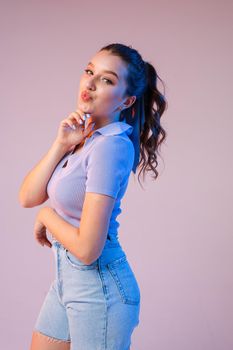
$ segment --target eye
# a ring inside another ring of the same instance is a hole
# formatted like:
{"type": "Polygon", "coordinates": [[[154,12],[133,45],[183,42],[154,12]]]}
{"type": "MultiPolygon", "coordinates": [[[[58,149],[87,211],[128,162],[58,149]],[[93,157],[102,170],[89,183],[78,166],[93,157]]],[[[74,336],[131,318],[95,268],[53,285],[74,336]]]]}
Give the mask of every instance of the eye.
{"type": "MultiPolygon", "coordinates": [[[[110,80],[106,78],[102,78],[107,81],[107,84],[112,84],[114,83],[110,80]]],[[[88,75],[88,72],[92,72],[93,73],[91,70],[87,69],[85,69],[85,71],[88,75]]]]}
{"type": "Polygon", "coordinates": [[[112,81],[106,78],[102,78],[105,79],[107,82],[107,84],[113,84],[112,81]]]}
{"type": "Polygon", "coordinates": [[[85,72],[88,73],[88,71],[92,71],[88,69],[85,69],[85,72]]]}

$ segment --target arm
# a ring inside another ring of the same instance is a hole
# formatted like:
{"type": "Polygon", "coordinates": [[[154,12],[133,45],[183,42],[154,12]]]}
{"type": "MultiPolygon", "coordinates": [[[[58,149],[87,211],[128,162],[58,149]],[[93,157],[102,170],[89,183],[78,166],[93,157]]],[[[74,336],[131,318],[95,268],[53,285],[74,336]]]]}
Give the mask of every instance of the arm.
{"type": "Polygon", "coordinates": [[[46,188],[48,182],[54,169],[57,164],[65,154],[67,150],[62,145],[55,141],[47,153],[31,171],[27,175],[24,179],[19,192],[19,199],[20,203],[23,207],[30,208],[41,204],[48,199],[46,188]]]}
{"type": "Polygon", "coordinates": [[[117,196],[121,186],[123,179],[127,179],[132,168],[134,156],[133,149],[130,145],[123,140],[115,138],[107,138],[97,144],[89,156],[87,169],[86,192],[83,204],[81,219],[79,228],[75,227],[64,220],[50,208],[46,209],[42,208],[42,212],[41,221],[44,225],[59,242],[75,256],[86,264],[90,264],[98,258],[101,253],[105,243],[111,216],[117,196]]]}
{"type": "Polygon", "coordinates": [[[79,229],[67,222],[50,207],[45,207],[41,208],[38,215],[38,219],[49,231],[57,241],[58,241],[75,256],[85,264],[90,264],[97,259],[100,255],[104,246],[108,230],[110,217],[114,206],[115,198],[106,195],[94,193],[86,193],[83,208],[81,220],[79,229]]]}
{"type": "Polygon", "coordinates": [[[78,109],[76,111],[71,113],[67,118],[61,121],[56,139],[47,153],[33,169],[28,174],[24,179],[19,192],[19,200],[21,205],[28,208],[41,204],[48,199],[47,190],[47,184],[57,164],[70,149],[76,144],[78,144],[84,140],[92,130],[93,122],[88,123],[88,126],[84,130],[80,125],[80,118],[83,122],[82,116],[83,112],[78,109]],[[72,129],[74,125],[76,129],[72,129]]]}
{"type": "MultiPolygon", "coordinates": [[[[81,219],[80,224],[80,237],[82,253],[85,258],[86,264],[90,264],[94,261],[100,256],[103,249],[106,240],[109,227],[109,223],[114,206],[115,202],[115,198],[107,195],[98,193],[86,192],[83,207],[81,219]]],[[[77,250],[79,247],[77,244],[77,250]]]]}

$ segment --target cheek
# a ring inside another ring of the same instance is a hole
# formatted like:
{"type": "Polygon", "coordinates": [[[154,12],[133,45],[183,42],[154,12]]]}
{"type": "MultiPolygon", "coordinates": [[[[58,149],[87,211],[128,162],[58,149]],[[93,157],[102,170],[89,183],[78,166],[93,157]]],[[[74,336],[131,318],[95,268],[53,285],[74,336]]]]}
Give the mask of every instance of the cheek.
{"type": "Polygon", "coordinates": [[[106,93],[104,97],[103,95],[103,100],[101,97],[100,101],[100,105],[99,103],[100,108],[106,109],[110,111],[116,107],[118,105],[119,105],[117,94],[111,93],[107,94],[106,93]]]}
{"type": "Polygon", "coordinates": [[[83,73],[80,78],[79,83],[80,88],[86,88],[86,85],[88,81],[88,76],[85,76],[87,75],[83,73]]]}
{"type": "Polygon", "coordinates": [[[102,91],[98,91],[101,93],[99,94],[100,96],[102,95],[103,100],[104,100],[112,105],[119,103],[121,100],[121,90],[120,92],[118,88],[103,88],[102,91]]]}

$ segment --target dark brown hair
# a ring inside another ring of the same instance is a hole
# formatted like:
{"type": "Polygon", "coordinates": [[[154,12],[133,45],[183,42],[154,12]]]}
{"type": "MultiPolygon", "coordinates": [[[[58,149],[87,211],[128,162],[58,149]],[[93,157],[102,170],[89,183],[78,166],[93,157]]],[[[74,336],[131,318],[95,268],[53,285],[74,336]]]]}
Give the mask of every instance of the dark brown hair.
{"type": "MultiPolygon", "coordinates": [[[[128,70],[127,79],[127,88],[125,92],[125,96],[136,96],[136,101],[129,108],[122,110],[120,120],[124,120],[136,128],[136,125],[140,124],[138,136],[138,147],[140,155],[140,159],[134,166],[132,170],[135,174],[137,167],[141,169],[138,176],[138,181],[141,173],[143,170],[143,178],[144,180],[145,171],[151,171],[156,175],[152,176],[155,180],[158,176],[158,172],[155,168],[158,166],[157,155],[160,155],[159,150],[163,141],[165,141],[167,135],[160,122],[161,117],[168,105],[164,95],[158,90],[157,81],[158,79],[164,84],[162,80],[151,63],[144,61],[138,51],[130,46],[118,43],[112,43],[101,48],[99,51],[106,50],[112,54],[120,57],[127,66],[128,70]],[[143,102],[144,113],[138,113],[138,117],[134,119],[134,114],[137,114],[137,108],[139,111],[139,102],[143,102]]],[[[135,152],[137,149],[137,138],[134,138],[133,144],[134,142],[135,152]]]]}

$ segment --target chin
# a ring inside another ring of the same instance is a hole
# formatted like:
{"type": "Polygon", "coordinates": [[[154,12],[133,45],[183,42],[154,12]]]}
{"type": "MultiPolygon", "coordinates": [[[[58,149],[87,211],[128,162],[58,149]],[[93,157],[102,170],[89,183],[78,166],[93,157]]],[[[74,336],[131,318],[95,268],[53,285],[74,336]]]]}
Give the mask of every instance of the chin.
{"type": "Polygon", "coordinates": [[[85,113],[89,113],[90,114],[94,113],[94,111],[93,106],[88,105],[88,103],[82,101],[81,100],[78,104],[77,108],[81,110],[85,113]]]}

